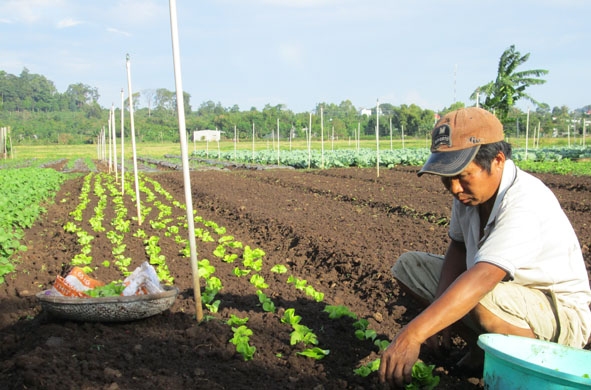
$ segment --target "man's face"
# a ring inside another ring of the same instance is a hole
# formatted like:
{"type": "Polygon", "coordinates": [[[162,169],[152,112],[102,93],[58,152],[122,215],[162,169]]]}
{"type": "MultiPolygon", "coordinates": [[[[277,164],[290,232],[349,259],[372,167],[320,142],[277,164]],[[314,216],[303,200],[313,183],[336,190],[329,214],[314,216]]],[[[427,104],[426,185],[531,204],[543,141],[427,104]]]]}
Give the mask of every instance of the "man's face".
{"type": "Polygon", "coordinates": [[[499,187],[502,174],[502,168],[504,164],[504,159],[495,158],[491,165],[491,174],[474,162],[471,162],[464,171],[457,175],[452,177],[441,177],[442,182],[448,191],[456,198],[465,205],[470,206],[476,206],[484,203],[491,199],[496,193],[499,187]]]}

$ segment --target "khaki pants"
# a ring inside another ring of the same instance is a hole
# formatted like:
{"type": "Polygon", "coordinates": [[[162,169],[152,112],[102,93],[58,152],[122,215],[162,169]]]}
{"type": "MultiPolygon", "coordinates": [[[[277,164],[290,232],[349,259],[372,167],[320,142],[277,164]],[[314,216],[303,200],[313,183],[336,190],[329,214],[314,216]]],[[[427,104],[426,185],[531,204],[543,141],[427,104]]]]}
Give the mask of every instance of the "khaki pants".
{"type": "MultiPolygon", "coordinates": [[[[579,348],[583,347],[587,342],[581,334],[580,319],[576,312],[567,308],[560,306],[553,294],[530,288],[510,282],[501,282],[479,302],[496,316],[517,327],[524,328],[530,328],[539,339],[554,342],[579,348]]],[[[443,263],[443,256],[435,255],[422,252],[407,252],[402,255],[391,269],[395,278],[412,290],[416,294],[429,302],[433,302],[443,263]]],[[[478,328],[468,316],[463,321],[478,333],[478,328]]]]}

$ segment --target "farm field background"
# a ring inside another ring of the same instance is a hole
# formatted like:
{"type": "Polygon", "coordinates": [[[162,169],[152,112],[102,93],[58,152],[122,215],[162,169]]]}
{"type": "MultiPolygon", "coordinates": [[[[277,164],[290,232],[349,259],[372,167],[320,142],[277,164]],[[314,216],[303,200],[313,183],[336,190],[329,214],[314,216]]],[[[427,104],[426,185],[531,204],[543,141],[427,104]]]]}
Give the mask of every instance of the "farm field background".
{"type": "MultiPolygon", "coordinates": [[[[363,378],[352,371],[378,357],[378,348],[371,339],[357,339],[352,318],[331,319],[325,309],[327,305],[344,305],[375,330],[376,339],[388,340],[419,311],[412,301],[400,292],[388,269],[403,251],[416,250],[443,253],[447,244],[446,224],[450,214],[451,199],[435,176],[416,177],[417,166],[382,167],[378,178],[373,168],[336,168],[321,170],[211,168],[195,166],[191,176],[199,261],[214,268],[208,278],[201,278],[203,290],[214,275],[222,285],[204,311],[209,320],[196,324],[191,268],[182,237],[186,237],[183,182],[181,173],[155,163],[141,164],[143,224],[134,218],[135,200],[130,190],[115,203],[120,185],[96,157],[96,146],[88,145],[84,152],[58,148],[32,150],[16,148],[18,158],[6,164],[17,166],[31,159],[47,160],[45,169],[64,173],[66,179],[35,224],[25,230],[22,242],[28,249],[15,257],[15,269],[0,286],[0,388],[158,389],[163,388],[286,388],[343,389],[380,388],[374,373],[363,378]],[[50,287],[64,265],[72,264],[72,259],[86,260],[78,230],[92,236],[89,264],[93,277],[106,281],[122,279],[124,269],[132,270],[145,261],[164,260],[172,283],[181,291],[171,310],[147,319],[125,323],[82,323],[51,318],[40,307],[34,294],[50,287]],[[321,361],[297,354],[307,347],[302,343],[290,344],[292,328],[280,319],[291,308],[318,337],[317,347],[330,351],[321,361]],[[257,349],[247,362],[230,341],[233,329],[225,322],[232,316],[247,318],[251,345],[257,349]],[[262,254],[259,268],[245,265],[243,261],[252,252],[262,254]],[[274,303],[275,311],[264,310],[258,290],[274,303]],[[149,238],[157,236],[158,255],[149,252],[149,238]],[[96,223],[97,208],[102,212],[101,232],[96,223]],[[88,203],[80,208],[82,194],[87,193],[88,203]],[[276,265],[284,265],[286,273],[274,272],[276,265]],[[128,232],[112,221],[127,222],[128,232]],[[264,279],[264,284],[252,282],[255,274],[264,279]],[[241,243],[237,245],[219,248],[221,242],[241,243]],[[123,252],[115,254],[114,247],[124,243],[123,252]],[[238,276],[235,269],[251,271],[248,275],[238,276]],[[72,164],[82,158],[95,164],[72,164]],[[63,228],[71,222],[77,230],[63,228]],[[123,237],[117,245],[112,238],[123,237]]],[[[556,194],[576,230],[583,249],[587,270],[591,275],[591,176],[536,173],[556,194]]],[[[453,365],[463,354],[463,341],[457,336],[451,352],[439,358],[424,350],[420,358],[436,365],[436,374],[441,376],[441,388],[482,388],[477,375],[456,370],[453,365]]],[[[180,152],[178,144],[152,145],[137,154],[155,159],[180,152]]]]}

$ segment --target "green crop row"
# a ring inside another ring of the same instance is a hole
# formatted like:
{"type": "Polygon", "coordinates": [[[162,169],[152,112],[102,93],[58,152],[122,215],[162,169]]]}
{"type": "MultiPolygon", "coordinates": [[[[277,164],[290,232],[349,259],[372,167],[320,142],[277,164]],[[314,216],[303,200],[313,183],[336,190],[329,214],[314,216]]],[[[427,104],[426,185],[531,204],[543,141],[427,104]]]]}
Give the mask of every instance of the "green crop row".
{"type": "MultiPolygon", "coordinates": [[[[192,153],[192,159],[212,163],[231,162],[244,164],[275,165],[289,166],[297,169],[316,168],[324,169],[338,167],[376,167],[379,158],[379,166],[386,167],[393,167],[398,165],[415,166],[423,165],[431,152],[426,148],[386,149],[378,153],[373,149],[342,149],[321,151],[317,150],[283,150],[279,151],[270,149],[257,151],[240,150],[235,152],[225,151],[196,151],[192,153]]],[[[591,147],[576,146],[578,147],[558,148],[554,147],[529,149],[519,148],[513,148],[513,159],[519,166],[531,171],[564,174],[591,175],[591,147]]],[[[164,156],[170,159],[179,160],[173,156],[164,156]]]]}
{"type": "Polygon", "coordinates": [[[23,236],[23,230],[31,227],[39,215],[45,211],[44,204],[51,201],[65,178],[63,174],[51,169],[23,168],[19,169],[0,169],[0,283],[4,282],[5,275],[13,271],[14,267],[11,256],[16,252],[27,248],[20,242],[23,236]]]}

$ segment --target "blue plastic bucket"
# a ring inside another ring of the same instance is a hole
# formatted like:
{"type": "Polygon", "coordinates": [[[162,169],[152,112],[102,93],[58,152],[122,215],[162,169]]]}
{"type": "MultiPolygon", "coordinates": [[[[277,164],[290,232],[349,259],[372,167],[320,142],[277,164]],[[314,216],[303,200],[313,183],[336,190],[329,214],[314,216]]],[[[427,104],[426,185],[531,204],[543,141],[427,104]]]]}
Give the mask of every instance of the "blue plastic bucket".
{"type": "Polygon", "coordinates": [[[478,344],[485,352],[484,370],[483,377],[485,389],[587,389],[591,388],[591,351],[564,346],[556,343],[521,337],[497,334],[481,334],[478,340],[478,344]]]}

